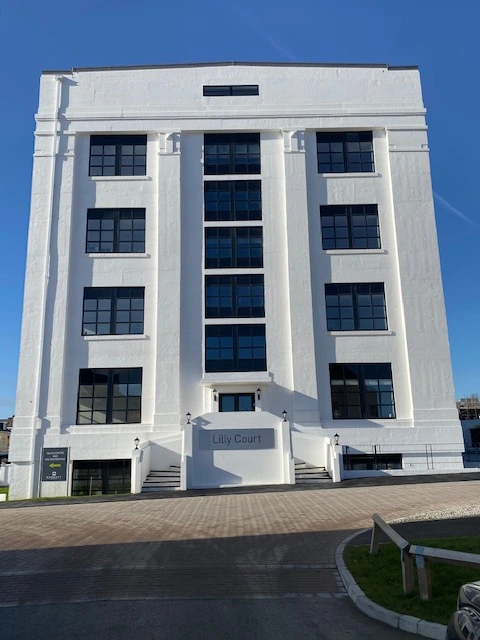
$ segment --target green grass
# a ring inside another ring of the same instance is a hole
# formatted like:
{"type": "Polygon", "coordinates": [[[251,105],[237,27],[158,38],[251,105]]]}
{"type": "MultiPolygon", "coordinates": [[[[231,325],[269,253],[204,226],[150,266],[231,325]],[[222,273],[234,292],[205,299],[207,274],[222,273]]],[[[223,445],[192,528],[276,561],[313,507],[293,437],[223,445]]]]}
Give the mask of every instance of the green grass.
{"type": "MultiPolygon", "coordinates": [[[[346,565],[367,597],[382,606],[400,613],[414,616],[426,620],[448,624],[451,614],[455,611],[459,588],[466,582],[480,579],[480,569],[475,569],[431,562],[431,573],[433,598],[429,601],[420,601],[417,584],[414,592],[407,596],[403,594],[400,551],[394,544],[381,544],[378,555],[370,555],[368,546],[363,545],[346,547],[344,554],[346,565]]],[[[467,537],[465,538],[431,539],[416,540],[413,544],[473,553],[480,553],[480,537],[467,537]]]]}
{"type": "Polygon", "coordinates": [[[8,486],[0,486],[0,494],[6,494],[7,496],[6,500],[8,500],[8,486]]]}

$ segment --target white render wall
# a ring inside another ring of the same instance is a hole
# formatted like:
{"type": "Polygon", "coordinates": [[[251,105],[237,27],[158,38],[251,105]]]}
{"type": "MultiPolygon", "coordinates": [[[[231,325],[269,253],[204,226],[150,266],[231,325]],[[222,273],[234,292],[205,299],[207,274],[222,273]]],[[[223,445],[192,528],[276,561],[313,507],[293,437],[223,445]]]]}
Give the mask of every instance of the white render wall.
{"type": "Polygon", "coordinates": [[[318,450],[311,455],[317,463],[324,436],[340,435],[340,443],[367,453],[376,444],[385,452],[402,452],[409,470],[430,470],[430,462],[419,454],[428,444],[439,451],[434,470],[460,470],[463,439],[456,413],[432,199],[425,114],[418,71],[410,68],[229,64],[135,69],[83,70],[42,74],[36,133],[29,240],[16,415],[11,444],[11,497],[68,494],[70,483],[40,483],[38,469],[42,446],[70,447],[70,460],[131,458],[134,438],[150,444],[181,431],[188,410],[195,418],[218,410],[211,391],[262,391],[256,409],[278,419],[285,408],[293,429],[319,436],[318,450]],[[264,268],[245,272],[264,273],[268,372],[234,374],[203,374],[203,226],[203,203],[203,132],[257,131],[261,132],[263,221],[243,224],[263,226],[264,268]],[[75,426],[79,368],[143,367],[142,425],[75,426]],[[392,364],[397,420],[332,420],[328,365],[332,362],[388,362],[392,364]],[[144,336],[81,336],[82,289],[87,286],[144,286],[146,303],[144,336]],[[331,282],[385,282],[388,332],[326,332],[324,284],[331,282]],[[146,254],[85,254],[86,209],[102,207],[146,207],[146,254]],[[378,204],[382,249],[322,251],[319,206],[325,204],[374,204],[378,204]],[[148,133],[147,176],[128,177],[88,177],[89,135],[101,133],[148,133]],[[345,129],[374,131],[375,174],[317,174],[316,131],[345,129]],[[203,84],[259,84],[260,96],[202,97],[203,84]]]}

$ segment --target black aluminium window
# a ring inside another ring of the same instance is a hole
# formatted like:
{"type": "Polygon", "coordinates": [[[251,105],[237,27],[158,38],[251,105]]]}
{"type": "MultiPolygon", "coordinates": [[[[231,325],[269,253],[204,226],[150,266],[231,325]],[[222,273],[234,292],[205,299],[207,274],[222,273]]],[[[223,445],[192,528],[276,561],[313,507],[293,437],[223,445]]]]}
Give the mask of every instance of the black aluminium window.
{"type": "Polygon", "coordinates": [[[205,221],[232,221],[261,220],[262,216],[261,193],[261,180],[239,180],[237,181],[206,181],[204,184],[204,199],[205,221]]]}
{"type": "Polygon", "coordinates": [[[366,454],[351,454],[347,452],[343,456],[343,460],[344,470],[377,470],[402,469],[402,454],[388,453],[384,454],[380,453],[366,454]]]}
{"type": "Polygon", "coordinates": [[[391,363],[359,364],[336,364],[329,365],[330,371],[331,397],[332,403],[332,413],[334,419],[391,419],[396,418],[391,363]]]}
{"type": "Polygon", "coordinates": [[[368,172],[374,172],[374,166],[372,131],[365,131],[363,132],[317,132],[317,150],[318,172],[323,173],[368,172]]]}
{"type": "Polygon", "coordinates": [[[322,243],[323,249],[377,249],[381,247],[377,204],[368,205],[329,205],[320,207],[322,234],[322,243]]]}
{"type": "Polygon", "coordinates": [[[219,412],[230,412],[253,411],[255,410],[255,393],[234,393],[232,394],[219,394],[219,412]]]}
{"type": "Polygon", "coordinates": [[[266,350],[265,325],[260,324],[256,325],[205,325],[205,372],[250,371],[266,371],[266,350]]]}
{"type": "Polygon", "coordinates": [[[145,253],[145,209],[136,208],[134,209],[88,209],[87,215],[86,253],[145,253]]]}
{"type": "Polygon", "coordinates": [[[263,268],[263,238],[262,227],[206,227],[205,232],[205,268],[263,268]]]}
{"type": "Polygon", "coordinates": [[[147,135],[92,135],[90,138],[90,151],[89,176],[121,176],[146,175],[146,155],[147,135]]]}
{"type": "Polygon", "coordinates": [[[118,369],[81,369],[79,375],[79,383],[77,413],[77,424],[102,424],[141,423],[142,368],[120,368],[118,369]]]}
{"type": "Polygon", "coordinates": [[[259,85],[203,85],[203,96],[253,96],[259,95],[259,85]]]}
{"type": "Polygon", "coordinates": [[[127,459],[121,460],[73,460],[72,488],[72,495],[97,495],[106,494],[131,493],[131,460],[127,459]]]}
{"type": "Polygon", "coordinates": [[[244,317],[264,317],[264,275],[250,274],[248,275],[223,275],[205,276],[205,318],[244,317]]]}
{"type": "Polygon", "coordinates": [[[387,322],[384,283],[356,283],[354,284],[325,284],[325,291],[327,326],[327,330],[331,331],[374,330],[387,330],[387,322]]]}
{"type": "Polygon", "coordinates": [[[260,165],[260,133],[232,133],[230,134],[204,134],[204,174],[209,175],[242,174],[260,174],[261,170],[260,165]]]}
{"type": "Polygon", "coordinates": [[[116,288],[92,287],[84,289],[82,328],[83,335],[100,335],[143,334],[144,328],[144,287],[120,287],[116,288]]]}

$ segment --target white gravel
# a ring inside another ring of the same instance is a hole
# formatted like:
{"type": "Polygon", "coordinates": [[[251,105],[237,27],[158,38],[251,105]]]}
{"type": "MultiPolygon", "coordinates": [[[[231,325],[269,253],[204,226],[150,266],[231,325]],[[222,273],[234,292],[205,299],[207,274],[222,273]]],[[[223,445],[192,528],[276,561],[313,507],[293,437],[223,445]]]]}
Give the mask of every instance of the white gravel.
{"type": "Polygon", "coordinates": [[[396,523],[430,520],[452,519],[465,517],[480,516],[480,504],[476,505],[460,505],[456,507],[447,506],[444,508],[437,508],[434,510],[425,511],[391,520],[389,524],[396,523]]]}

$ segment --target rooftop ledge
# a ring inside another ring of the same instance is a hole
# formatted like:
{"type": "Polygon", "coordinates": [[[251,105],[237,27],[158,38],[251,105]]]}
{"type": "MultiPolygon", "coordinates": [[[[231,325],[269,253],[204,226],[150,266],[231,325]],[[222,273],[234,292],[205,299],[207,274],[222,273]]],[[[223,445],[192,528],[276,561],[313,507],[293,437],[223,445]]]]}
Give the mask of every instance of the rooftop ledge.
{"type": "Polygon", "coordinates": [[[73,74],[78,72],[136,70],[157,69],[184,68],[213,67],[236,66],[263,67],[296,67],[355,68],[382,68],[390,70],[418,70],[418,65],[391,66],[386,63],[329,63],[307,62],[258,62],[226,61],[224,62],[184,63],[152,65],[101,66],[99,67],[81,67],[62,70],[43,70],[41,75],[62,74],[73,74]]]}
{"type": "Polygon", "coordinates": [[[223,372],[205,373],[202,378],[202,385],[205,387],[211,387],[223,385],[261,385],[270,384],[273,379],[273,375],[266,371],[264,372],[223,372]]]}

